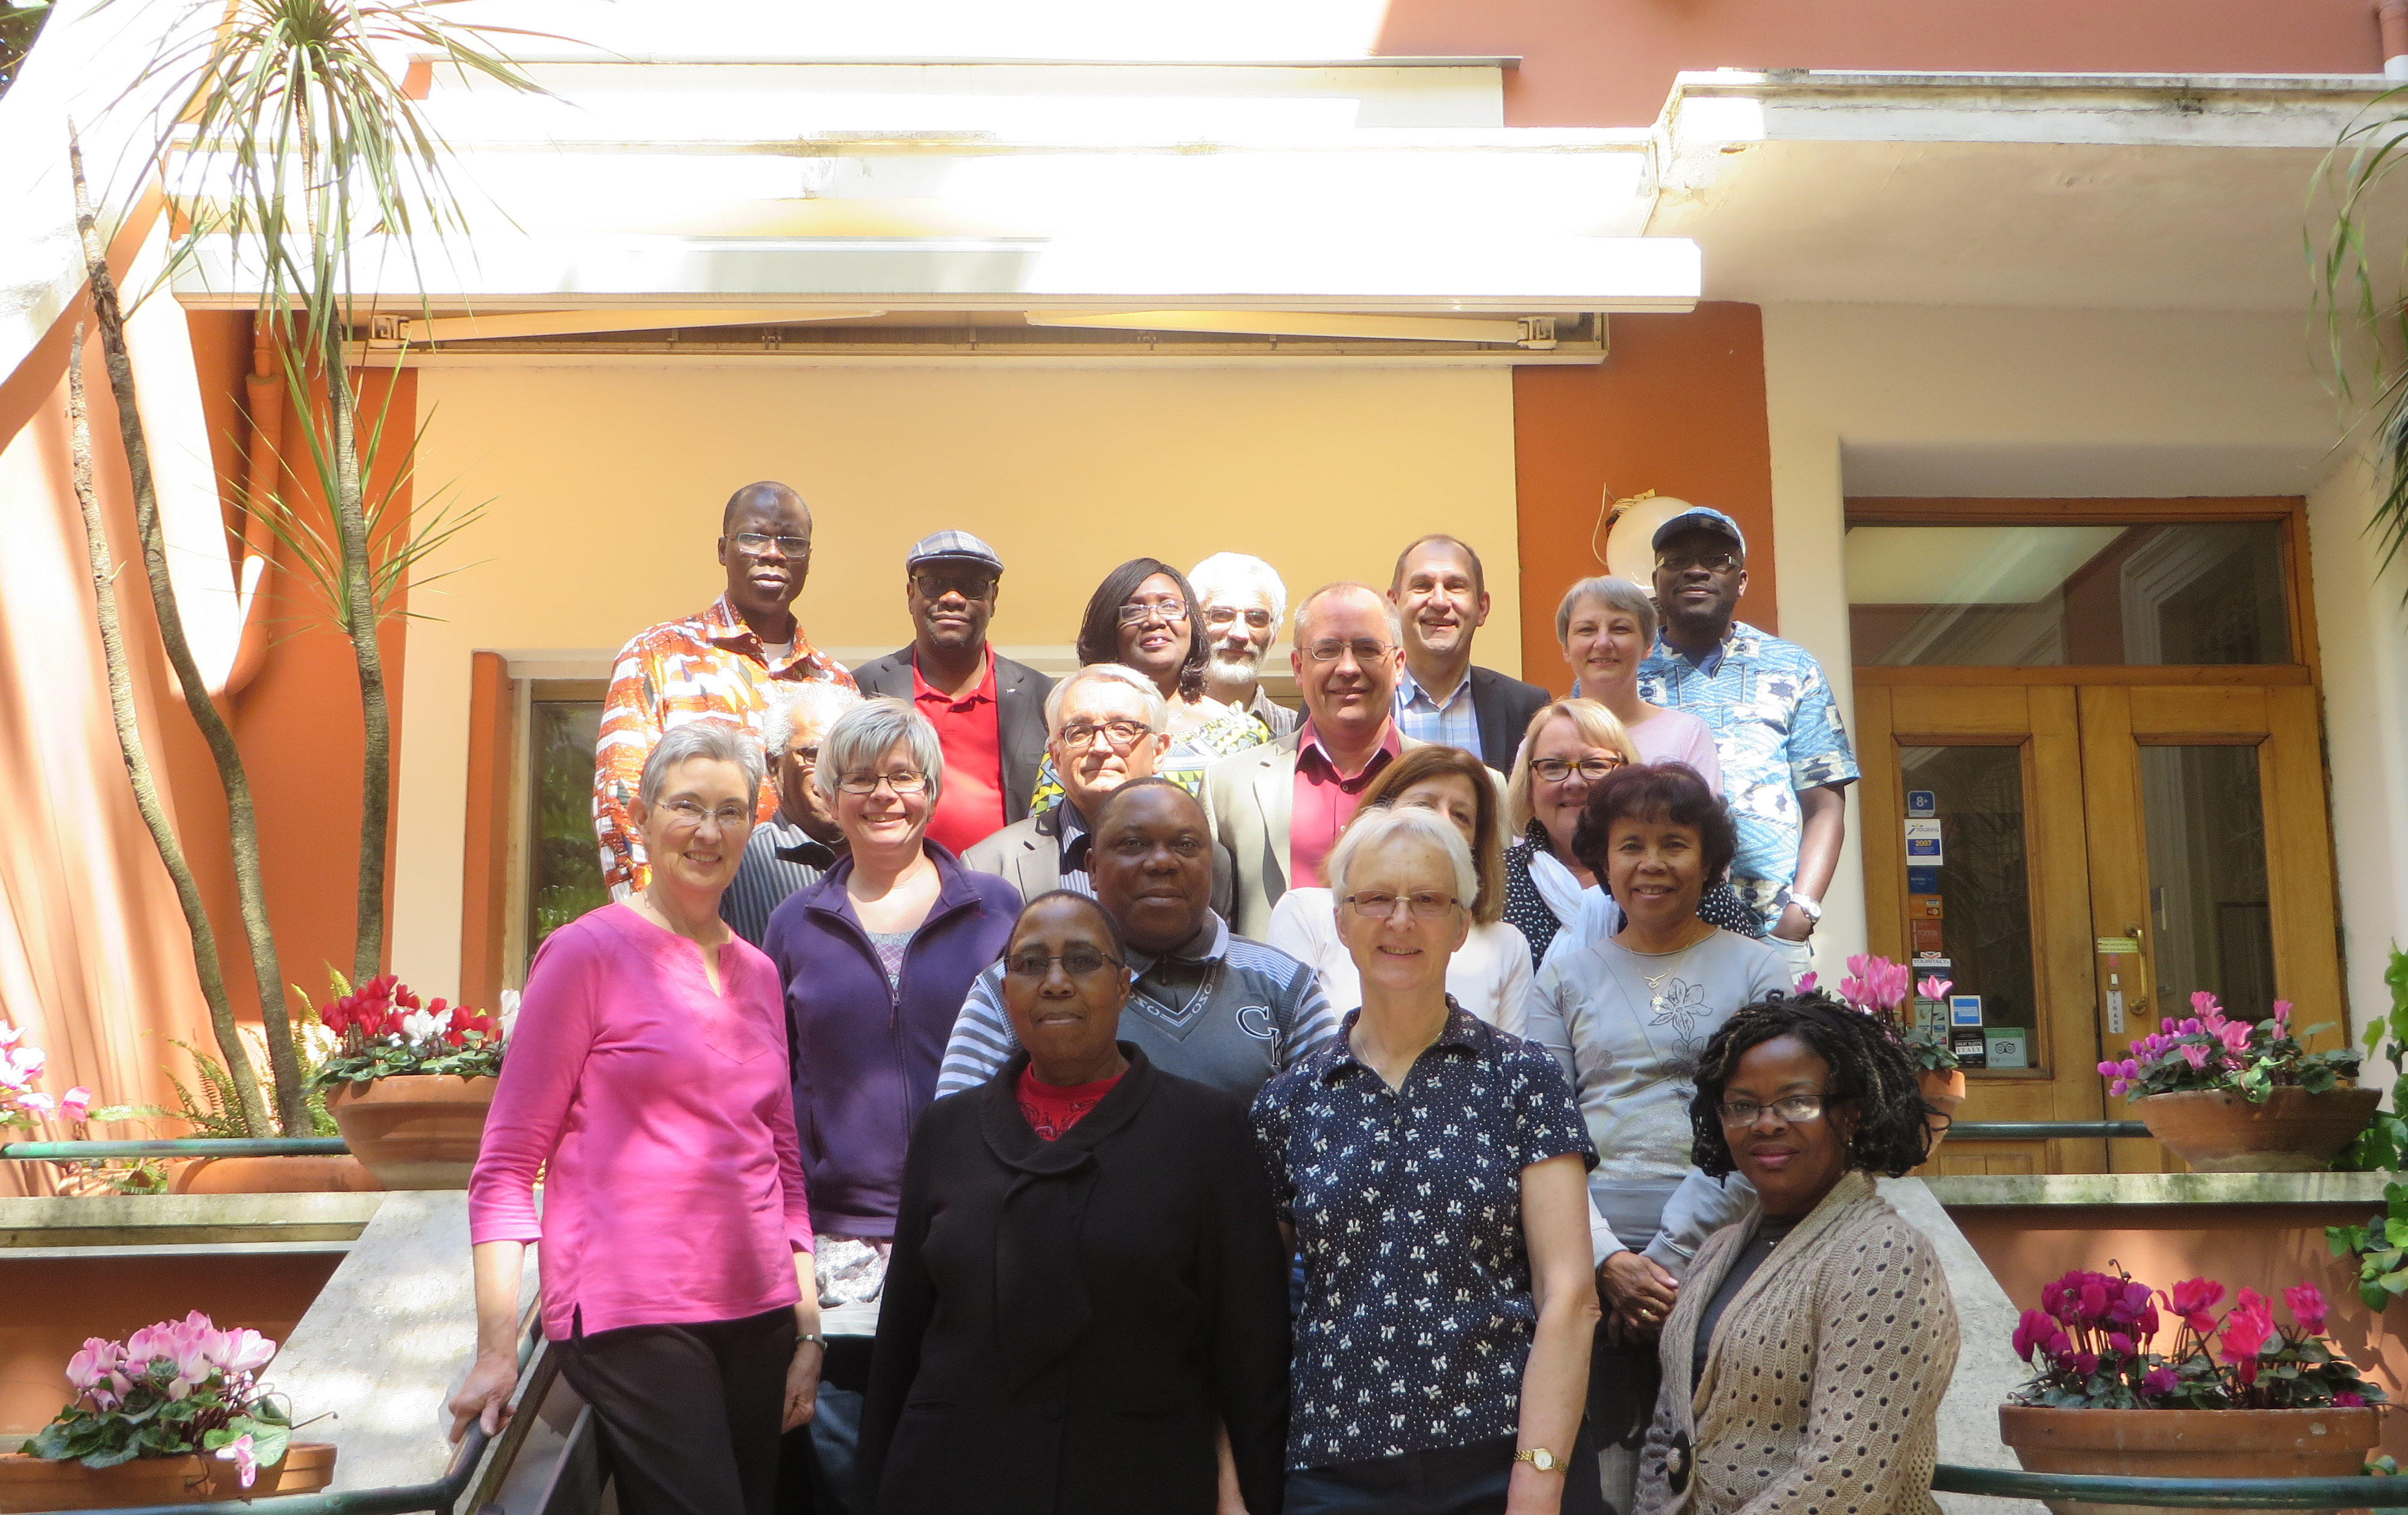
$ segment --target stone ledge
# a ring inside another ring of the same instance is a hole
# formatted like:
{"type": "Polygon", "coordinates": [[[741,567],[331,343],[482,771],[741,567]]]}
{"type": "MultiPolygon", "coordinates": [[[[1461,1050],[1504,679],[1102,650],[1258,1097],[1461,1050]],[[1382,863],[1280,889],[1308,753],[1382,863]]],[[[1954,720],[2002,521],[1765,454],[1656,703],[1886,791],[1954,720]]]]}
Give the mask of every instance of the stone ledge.
{"type": "Polygon", "coordinates": [[[1947,1208],[2062,1206],[2382,1205],[2386,1184],[2398,1177],[2389,1173],[2157,1173],[1957,1176],[1927,1179],[1931,1194],[1947,1208]]]}
{"type": "Polygon", "coordinates": [[[0,1258],[18,1249],[40,1249],[354,1240],[391,1195],[380,1193],[309,1193],[0,1197],[0,1258]]]}

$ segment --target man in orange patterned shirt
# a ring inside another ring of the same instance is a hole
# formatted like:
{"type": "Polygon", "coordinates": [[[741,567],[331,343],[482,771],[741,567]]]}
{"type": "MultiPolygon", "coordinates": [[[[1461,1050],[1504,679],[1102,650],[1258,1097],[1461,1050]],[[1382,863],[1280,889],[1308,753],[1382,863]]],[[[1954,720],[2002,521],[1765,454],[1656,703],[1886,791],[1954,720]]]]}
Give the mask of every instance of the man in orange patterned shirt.
{"type": "MultiPolygon", "coordinates": [[[[809,573],[812,523],[809,509],[794,491],[781,483],[764,481],[740,488],[727,502],[716,552],[726,572],[726,591],[707,609],[693,617],[652,626],[627,642],[616,658],[600,721],[594,796],[594,814],[604,876],[614,898],[623,898],[645,882],[646,860],[627,809],[652,746],[666,730],[691,720],[714,717],[735,721],[758,736],[766,680],[828,681],[853,689],[854,680],[840,664],[811,648],[791,608],[809,573]]],[[[767,820],[779,805],[772,784],[762,786],[758,818],[767,820]]]]}

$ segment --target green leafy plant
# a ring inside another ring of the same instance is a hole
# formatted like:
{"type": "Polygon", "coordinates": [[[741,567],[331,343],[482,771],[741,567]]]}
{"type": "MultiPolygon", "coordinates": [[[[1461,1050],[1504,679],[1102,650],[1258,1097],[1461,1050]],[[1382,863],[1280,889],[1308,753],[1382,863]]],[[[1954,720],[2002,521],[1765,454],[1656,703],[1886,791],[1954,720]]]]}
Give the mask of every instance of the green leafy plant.
{"type": "MultiPolygon", "coordinates": [[[[2367,1052],[2384,1057],[2404,1075],[2393,1082],[2390,1111],[2379,1110],[2335,1165],[2347,1171],[2398,1171],[2408,1150],[2408,1124],[2400,1112],[2408,1103],[2408,954],[2394,944],[2385,976],[2392,996],[2388,1014],[2374,1019],[2363,1034],[2367,1052]]],[[[2329,1226],[2326,1231],[2329,1246],[2336,1258],[2355,1257],[2359,1266],[2358,1292],[2370,1308],[2381,1310],[2408,1289],[2408,1183],[2394,1181],[2386,1185],[2384,1206],[2362,1225],[2329,1226]]]]}
{"type": "Polygon", "coordinates": [[[336,1000],[324,1012],[325,1022],[340,1041],[314,1076],[321,1090],[344,1082],[362,1088],[381,1078],[409,1075],[447,1075],[464,1078],[498,1077],[505,1045],[497,1019],[487,1011],[450,1006],[440,996],[427,1003],[394,976],[383,975],[336,1000]]]}
{"type": "Polygon", "coordinates": [[[2134,1040],[2127,1058],[2099,1063],[2099,1072],[2109,1079],[2111,1095],[2139,1097],[2181,1092],[2234,1091],[2254,1103],[2263,1103],[2276,1087],[2296,1086],[2314,1093],[2329,1091],[2356,1077],[2360,1055],[2351,1048],[2311,1053],[2304,1041],[2335,1027],[2329,1022],[2298,1032],[2290,1023],[2291,1003],[2274,1000],[2271,1017],[2254,1023],[2229,1017],[2213,993],[2203,991],[2192,994],[2193,1016],[2162,1022],[2160,1030],[2134,1040]]]}
{"type": "Polygon", "coordinates": [[[278,1344],[252,1329],[220,1330],[208,1317],[195,1310],[179,1322],[163,1322],[135,1332],[122,1343],[93,1336],[69,1360],[65,1375],[78,1396],[20,1450],[50,1461],[73,1460],[97,1470],[145,1457],[181,1457],[200,1452],[234,1464],[244,1490],[253,1485],[258,1466],[274,1466],[285,1456],[293,1426],[288,1408],[259,1386],[258,1374],[273,1357],[278,1344]]]}

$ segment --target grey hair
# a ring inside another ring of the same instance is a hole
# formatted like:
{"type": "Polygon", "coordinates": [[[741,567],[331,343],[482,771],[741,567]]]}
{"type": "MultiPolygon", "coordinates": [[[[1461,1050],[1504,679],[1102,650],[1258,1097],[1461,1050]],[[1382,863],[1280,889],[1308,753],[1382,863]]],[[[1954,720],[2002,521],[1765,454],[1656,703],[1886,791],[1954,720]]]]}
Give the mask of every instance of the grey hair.
{"type": "Polygon", "coordinates": [[[1153,679],[1123,664],[1100,663],[1083,665],[1056,682],[1044,703],[1045,724],[1049,737],[1059,733],[1062,708],[1071,689],[1083,682],[1105,681],[1124,684],[1141,695],[1145,702],[1150,731],[1158,736],[1169,731],[1170,718],[1168,701],[1153,679]]]}
{"type": "Polygon", "coordinates": [[[1556,640],[1559,645],[1567,641],[1574,607],[1583,600],[1597,599],[1612,608],[1631,615],[1639,623],[1644,638],[1651,648],[1656,636],[1659,617],[1656,604],[1641,587],[1624,578],[1610,576],[1595,576],[1576,581],[1562,597],[1555,616],[1556,640]]]}
{"type": "Polygon", "coordinates": [[[766,686],[761,735],[766,754],[772,764],[786,753],[798,728],[817,728],[823,733],[848,709],[860,703],[860,694],[837,683],[822,680],[801,682],[772,680],[766,686]]]}
{"type": "Polygon", "coordinates": [[[813,782],[831,806],[837,801],[838,781],[848,773],[869,770],[899,741],[907,743],[912,761],[926,777],[926,794],[932,808],[941,792],[944,762],[940,742],[932,723],[908,701],[889,696],[863,698],[824,732],[813,782]]]}
{"type": "Polygon", "coordinates": [[[708,717],[687,722],[668,730],[654,745],[642,768],[638,786],[638,797],[648,810],[655,807],[670,774],[686,762],[697,759],[735,763],[745,775],[749,806],[757,809],[760,788],[766,778],[767,765],[760,743],[739,725],[724,718],[708,717]]]}
{"type": "Polygon", "coordinates": [[[1295,642],[1300,649],[1307,640],[1302,631],[1311,608],[1320,598],[1340,591],[1352,590],[1361,591],[1378,603],[1383,614],[1391,646],[1402,646],[1401,616],[1394,603],[1373,587],[1359,581],[1337,581],[1318,587],[1298,603],[1296,613],[1295,642]]]}
{"type": "Polygon", "coordinates": [[[1479,896],[1479,879],[1469,844],[1456,825],[1426,808],[1370,807],[1358,811],[1329,853],[1322,869],[1335,901],[1341,904],[1349,895],[1349,875],[1362,855],[1390,841],[1400,839],[1417,841],[1442,854],[1453,875],[1455,896],[1469,913],[1479,896]]]}
{"type": "Polygon", "coordinates": [[[1187,575],[1192,590],[1203,605],[1209,607],[1226,592],[1250,592],[1260,594],[1270,609],[1274,633],[1286,616],[1287,593],[1283,580],[1268,562],[1256,556],[1225,551],[1212,554],[1197,564],[1187,575]]]}

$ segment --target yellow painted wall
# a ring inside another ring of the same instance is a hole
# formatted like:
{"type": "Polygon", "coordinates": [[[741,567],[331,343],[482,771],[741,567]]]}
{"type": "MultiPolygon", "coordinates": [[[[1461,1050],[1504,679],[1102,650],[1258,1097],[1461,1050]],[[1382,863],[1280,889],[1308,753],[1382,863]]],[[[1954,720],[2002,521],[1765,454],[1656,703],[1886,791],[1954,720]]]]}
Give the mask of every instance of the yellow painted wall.
{"type": "Polygon", "coordinates": [[[429,435],[418,474],[422,503],[439,486],[493,507],[448,557],[461,571],[413,591],[411,636],[401,761],[394,967],[427,993],[453,993],[458,970],[469,657],[477,650],[566,662],[604,657],[641,626],[700,609],[724,581],[710,553],[724,500],[736,486],[765,477],[794,484],[815,510],[814,563],[799,613],[822,647],[889,650],[910,639],[900,565],[909,544],[934,529],[967,528],[991,542],[1009,565],[992,637],[1004,646],[1068,645],[1088,594],[1110,566],[1144,553],[1186,565],[1214,550],[1254,551],[1276,565],[1296,597],[1329,579],[1358,577],[1383,585],[1400,545],[1424,531],[1450,530],[1483,552],[1495,606],[1478,660],[1517,673],[1519,597],[1509,369],[733,369],[670,364],[635,367],[423,371],[419,394],[429,435]]]}

